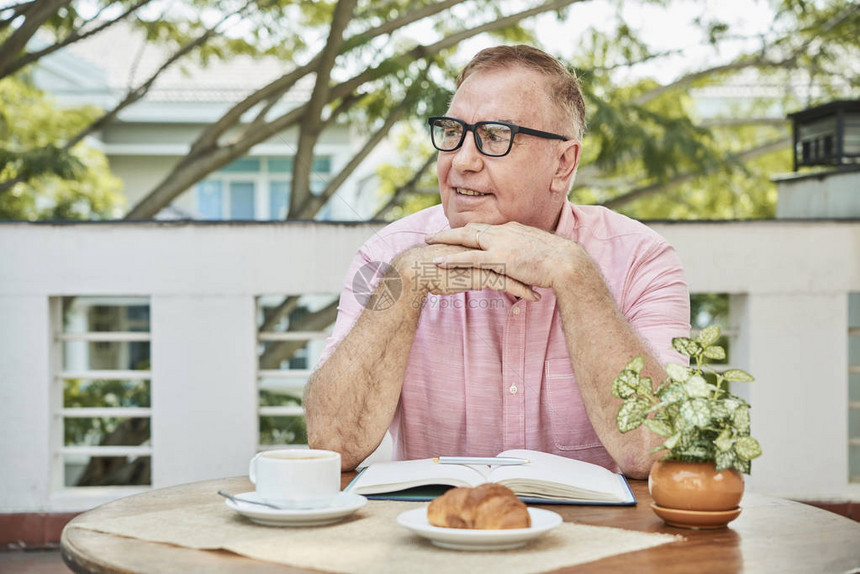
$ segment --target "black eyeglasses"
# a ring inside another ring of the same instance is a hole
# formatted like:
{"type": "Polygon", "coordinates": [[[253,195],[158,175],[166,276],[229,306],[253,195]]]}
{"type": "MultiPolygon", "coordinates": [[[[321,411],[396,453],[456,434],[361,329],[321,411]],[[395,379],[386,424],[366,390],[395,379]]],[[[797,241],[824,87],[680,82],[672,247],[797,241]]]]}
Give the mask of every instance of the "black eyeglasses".
{"type": "Polygon", "coordinates": [[[460,148],[464,142],[467,131],[472,131],[477,149],[485,155],[493,157],[505,156],[510,152],[515,134],[520,133],[548,139],[557,139],[568,142],[568,137],[556,134],[518,126],[510,123],[494,121],[481,121],[474,124],[469,124],[460,119],[448,117],[432,117],[427,120],[431,128],[431,138],[434,146],[438,151],[449,152],[454,151],[460,148]]]}

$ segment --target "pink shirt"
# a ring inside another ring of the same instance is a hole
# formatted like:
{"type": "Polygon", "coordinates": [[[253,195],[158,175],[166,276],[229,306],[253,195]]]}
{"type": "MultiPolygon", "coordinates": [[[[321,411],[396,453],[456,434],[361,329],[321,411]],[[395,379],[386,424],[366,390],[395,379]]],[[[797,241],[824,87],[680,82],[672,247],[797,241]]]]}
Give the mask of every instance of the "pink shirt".
{"type": "MultiPolygon", "coordinates": [[[[390,427],[396,459],[413,459],[444,455],[493,456],[506,449],[527,448],[583,460],[617,470],[617,466],[599,440],[587,416],[570,360],[553,290],[539,289],[542,299],[533,303],[491,290],[471,291],[449,296],[430,296],[422,311],[407,365],[400,402],[390,427]]],[[[556,234],[575,240],[587,251],[602,272],[619,309],[641,337],[645,339],[662,363],[684,360],[670,349],[673,336],[689,336],[689,295],[681,264],[673,248],[647,226],[602,207],[567,204],[561,215],[556,234]]],[[[353,326],[363,309],[353,291],[353,278],[362,265],[372,261],[390,262],[398,253],[423,244],[426,234],[449,228],[441,206],[435,206],[402,219],[381,230],[360,249],[349,270],[341,297],[337,321],[321,360],[325,360],[353,326]]]]}

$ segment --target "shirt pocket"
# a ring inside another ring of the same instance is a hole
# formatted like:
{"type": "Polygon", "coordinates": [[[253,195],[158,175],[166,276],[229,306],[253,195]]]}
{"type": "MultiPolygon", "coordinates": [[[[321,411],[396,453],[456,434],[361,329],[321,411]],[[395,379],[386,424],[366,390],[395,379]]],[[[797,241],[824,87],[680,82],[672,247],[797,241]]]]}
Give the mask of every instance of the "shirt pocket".
{"type": "Polygon", "coordinates": [[[556,448],[561,451],[588,451],[592,449],[603,451],[603,445],[599,440],[588,418],[572,369],[569,357],[545,360],[544,380],[545,402],[542,406],[545,413],[549,412],[550,434],[556,448]]]}

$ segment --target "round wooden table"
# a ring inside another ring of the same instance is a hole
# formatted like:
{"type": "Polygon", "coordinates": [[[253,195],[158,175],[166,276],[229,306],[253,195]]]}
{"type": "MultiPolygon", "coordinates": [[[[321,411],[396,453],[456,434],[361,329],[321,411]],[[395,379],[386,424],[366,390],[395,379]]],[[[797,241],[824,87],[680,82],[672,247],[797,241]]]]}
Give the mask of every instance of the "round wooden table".
{"type": "MultiPolygon", "coordinates": [[[[742,504],[743,512],[728,528],[717,530],[693,530],[668,527],[648,507],[652,501],[644,481],[630,481],[639,504],[634,507],[567,506],[556,505],[548,507],[562,515],[566,521],[649,532],[681,534],[686,540],[619,555],[561,570],[580,573],[655,572],[666,574],[686,572],[845,573],[860,570],[860,524],[835,514],[806,505],[773,497],[747,493],[742,504]]],[[[91,518],[125,517],[147,512],[180,508],[210,501],[215,491],[241,492],[253,489],[246,476],[195,483],[160,489],[114,501],[86,513],[69,523],[62,535],[61,550],[65,563],[76,572],[138,572],[142,573],[237,572],[309,572],[287,566],[255,560],[224,551],[202,551],[129,538],[73,527],[76,521],[91,518]]],[[[353,476],[353,472],[342,475],[344,486],[353,476]]]]}

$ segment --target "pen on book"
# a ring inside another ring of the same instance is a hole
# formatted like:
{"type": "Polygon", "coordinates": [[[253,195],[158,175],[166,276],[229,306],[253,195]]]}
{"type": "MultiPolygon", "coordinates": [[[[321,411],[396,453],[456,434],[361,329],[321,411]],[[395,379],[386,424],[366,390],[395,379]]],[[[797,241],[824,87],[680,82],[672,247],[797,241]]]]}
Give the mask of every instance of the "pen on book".
{"type": "Polygon", "coordinates": [[[468,464],[491,465],[521,465],[530,463],[527,459],[508,457],[471,457],[449,456],[441,456],[432,458],[434,463],[445,464],[468,464]]]}

